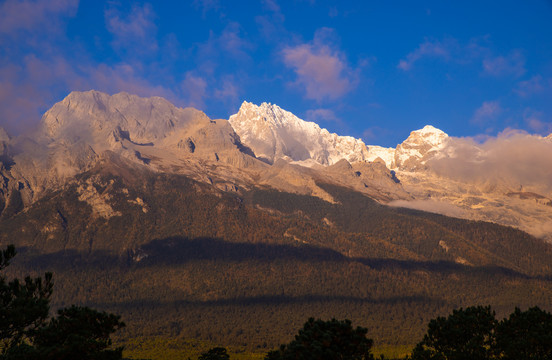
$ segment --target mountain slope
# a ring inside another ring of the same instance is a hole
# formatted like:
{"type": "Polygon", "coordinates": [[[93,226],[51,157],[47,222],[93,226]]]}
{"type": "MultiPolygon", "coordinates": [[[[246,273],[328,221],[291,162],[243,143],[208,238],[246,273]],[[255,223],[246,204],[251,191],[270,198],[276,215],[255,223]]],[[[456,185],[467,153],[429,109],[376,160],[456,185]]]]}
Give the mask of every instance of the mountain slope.
{"type": "MultiPolygon", "coordinates": [[[[392,172],[392,178],[401,185],[400,190],[387,185],[378,188],[373,182],[368,185],[374,190],[365,193],[385,203],[469,219],[490,221],[516,227],[548,241],[552,240],[552,171],[546,169],[552,168],[552,163],[542,157],[552,151],[552,144],[546,138],[517,134],[485,144],[478,144],[468,140],[450,137],[442,131],[430,125],[412,132],[406,140],[393,149],[372,145],[366,146],[359,140],[330,134],[313,123],[304,122],[292,114],[274,105],[264,103],[259,106],[244,102],[238,113],[230,117],[230,121],[243,142],[268,163],[273,163],[279,160],[314,167],[327,174],[332,174],[331,167],[341,159],[348,159],[353,165],[383,162],[392,172]],[[528,176],[523,174],[537,172],[540,176],[528,176]],[[539,157],[541,165],[532,165],[539,157]]],[[[341,182],[350,186],[354,183],[351,178],[341,182]]],[[[355,186],[356,191],[362,191],[361,187],[355,186]]]]}
{"type": "Polygon", "coordinates": [[[285,341],[308,316],[348,318],[369,328],[378,344],[409,345],[415,343],[424,332],[428,320],[453,308],[478,303],[492,303],[498,311],[509,312],[515,306],[537,305],[547,308],[552,291],[550,280],[552,247],[522,232],[490,223],[473,222],[384,206],[348,188],[322,183],[318,184],[336,201],[331,203],[314,196],[282,192],[265,188],[254,188],[240,193],[224,191],[181,174],[162,173],[114,153],[108,153],[92,168],[76,177],[63,188],[47,194],[24,211],[0,220],[0,243],[14,242],[21,253],[11,269],[17,273],[54,271],[56,286],[54,307],[76,302],[122,314],[129,328],[121,334],[123,340],[137,337],[194,338],[266,351],[285,341]]]}
{"type": "MultiPolygon", "coordinates": [[[[371,154],[361,142],[324,133],[320,128],[287,115],[265,129],[275,132],[273,162],[258,158],[255,144],[236,133],[228,120],[212,120],[195,109],[180,109],[159,98],[143,99],[126,94],[108,95],[92,91],[71,94],[45,114],[40,132],[29,138],[4,138],[0,184],[0,245],[14,243],[21,252],[10,270],[14,276],[53,270],[56,284],[54,308],[75,302],[121,313],[129,328],[121,334],[123,341],[152,336],[183,340],[192,338],[265,351],[287,341],[308,316],[348,318],[369,329],[377,344],[410,345],[419,341],[428,320],[460,306],[491,304],[501,313],[511,313],[513,306],[550,306],[552,246],[519,230],[490,223],[459,219],[386,205],[391,201],[418,201],[430,187],[435,197],[464,193],[461,181],[439,184],[443,178],[432,172],[433,161],[446,159],[449,139],[433,127],[414,132],[395,153],[414,154],[392,172],[383,159],[372,161],[351,161],[371,154]],[[306,158],[293,158],[296,142],[303,142],[306,158]],[[301,140],[312,129],[310,141],[301,140]]],[[[506,197],[526,202],[527,193],[518,191],[506,197]]],[[[253,122],[264,121],[255,111],[253,122]]],[[[545,201],[536,194],[528,201],[545,201]]],[[[277,114],[279,107],[265,104],[277,114]]]]}

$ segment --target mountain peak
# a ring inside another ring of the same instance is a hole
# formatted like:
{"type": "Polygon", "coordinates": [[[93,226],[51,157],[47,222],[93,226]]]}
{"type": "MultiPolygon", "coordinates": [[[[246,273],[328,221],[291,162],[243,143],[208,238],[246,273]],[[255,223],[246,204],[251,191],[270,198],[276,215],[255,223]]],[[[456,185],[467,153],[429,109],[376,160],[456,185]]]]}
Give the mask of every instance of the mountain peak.
{"type": "Polygon", "coordinates": [[[412,170],[424,165],[427,158],[443,147],[449,136],[445,132],[430,125],[426,125],[424,128],[411,132],[409,137],[401,144],[398,145],[395,152],[395,166],[404,170],[412,170]]]}
{"type": "Polygon", "coordinates": [[[443,143],[448,137],[446,133],[439,129],[431,125],[425,125],[422,129],[416,130],[411,132],[410,136],[404,141],[409,142],[421,142],[429,144],[433,146],[437,146],[443,143]]]}
{"type": "Polygon", "coordinates": [[[191,118],[207,118],[207,116],[198,110],[190,108],[183,109],[175,106],[168,101],[160,97],[143,98],[123,92],[112,95],[93,90],[83,92],[72,91],[67,97],[47,111],[42,118],[42,125],[43,133],[47,138],[55,139],[60,137],[71,138],[93,137],[102,142],[107,138],[110,138],[113,132],[125,132],[134,141],[141,143],[154,142],[165,137],[175,129],[183,126],[189,123],[191,118]]]}
{"type": "Polygon", "coordinates": [[[273,163],[278,159],[284,159],[296,162],[300,162],[305,165],[313,165],[317,163],[323,165],[331,165],[343,159],[353,162],[366,160],[368,153],[366,145],[359,139],[347,136],[340,136],[325,129],[313,122],[305,121],[274,104],[263,102],[260,106],[245,101],[241,106],[239,112],[231,116],[229,121],[243,143],[253,150],[257,157],[269,163],[273,163]]]}

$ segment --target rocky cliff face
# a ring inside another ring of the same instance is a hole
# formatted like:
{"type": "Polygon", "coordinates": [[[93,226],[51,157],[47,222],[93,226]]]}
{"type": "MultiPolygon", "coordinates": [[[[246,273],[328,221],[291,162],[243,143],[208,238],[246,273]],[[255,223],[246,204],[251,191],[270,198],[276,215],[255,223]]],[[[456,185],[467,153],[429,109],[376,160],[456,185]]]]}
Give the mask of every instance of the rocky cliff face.
{"type": "MultiPolygon", "coordinates": [[[[511,177],[512,171],[531,170],[531,159],[520,158],[521,170],[504,171],[512,168],[512,164],[502,164],[495,159],[502,150],[490,149],[452,137],[430,125],[412,132],[408,138],[394,149],[364,144],[360,139],[330,133],[316,124],[304,121],[275,105],[264,103],[259,106],[244,101],[239,111],[228,120],[211,120],[203,112],[190,108],[178,108],[162,98],[144,98],[124,93],[111,96],[97,91],[73,92],[43,115],[41,128],[31,137],[11,138],[0,128],[0,212],[5,217],[24,209],[47,193],[74,183],[77,175],[121,157],[133,164],[156,172],[181,174],[224,191],[242,192],[257,187],[266,187],[297,194],[316,196],[331,203],[336,201],[320,184],[334,184],[352,189],[387,204],[414,208],[472,219],[486,220],[516,227],[545,238],[552,239],[552,187],[549,174],[545,170],[534,176],[511,177]],[[484,169],[493,160],[497,176],[486,177],[484,169]]],[[[97,214],[119,215],[99,209],[107,201],[101,193],[94,192],[94,183],[81,183],[77,188],[82,190],[78,198],[98,208],[97,214]]],[[[536,153],[549,154],[552,136],[545,138],[521,138],[525,148],[538,144],[536,153]]],[[[503,148],[508,149],[512,142],[507,139],[503,148]]],[[[507,150],[517,157],[515,150],[507,150]]]]}
{"type": "Polygon", "coordinates": [[[251,148],[257,157],[271,164],[278,159],[283,159],[301,163],[308,166],[316,164],[325,165],[332,165],[342,159],[352,162],[365,161],[368,157],[368,149],[362,140],[347,136],[340,136],[327,130],[312,122],[307,122],[273,104],[263,103],[259,106],[244,101],[238,113],[229,118],[230,123],[243,142],[251,148]]]}
{"type": "MultiPolygon", "coordinates": [[[[367,149],[362,141],[333,134],[313,123],[305,122],[274,105],[264,104],[259,107],[245,102],[239,114],[231,117],[231,121],[210,119],[202,112],[191,108],[181,109],[159,97],[143,98],[125,93],[110,95],[96,91],[72,93],[45,113],[38,131],[30,137],[11,139],[4,132],[0,133],[2,176],[0,191],[1,208],[5,208],[14,196],[21,200],[23,208],[39,199],[47,192],[58,189],[73,181],[76,176],[111,158],[111,154],[124,157],[136,165],[146,167],[154,171],[182,174],[225,191],[237,191],[257,186],[267,186],[281,190],[318,196],[331,202],[332,198],[317,185],[317,181],[343,184],[385,201],[408,197],[387,169],[379,165],[358,170],[353,170],[357,165],[351,166],[348,172],[353,177],[339,176],[322,166],[336,163],[340,160],[355,162],[365,160],[367,149]],[[233,123],[247,142],[243,142],[230,123],[233,123]],[[285,159],[280,165],[270,165],[279,159],[285,159]],[[297,164],[320,167],[316,169],[305,168],[297,164]],[[383,175],[374,177],[374,172],[383,175]]],[[[91,184],[82,184],[81,189],[92,189],[91,184]]],[[[97,198],[83,195],[83,199],[88,199],[97,198]]]]}
{"type": "MultiPolygon", "coordinates": [[[[552,183],[546,171],[530,180],[528,176],[517,176],[521,172],[530,171],[531,156],[520,157],[520,162],[528,164],[515,167],[498,158],[507,156],[500,152],[525,152],[532,143],[539,144],[545,154],[552,151],[548,142],[552,137],[541,138],[536,136],[522,142],[505,140],[505,150],[492,146],[488,149],[479,144],[450,137],[444,132],[430,125],[412,132],[409,137],[395,148],[386,148],[374,145],[367,146],[353,139],[332,134],[312,123],[307,123],[274,105],[264,104],[258,106],[244,102],[239,112],[231,117],[230,121],[245,144],[253,149],[256,154],[271,163],[281,160],[297,164],[323,165],[325,174],[339,178],[344,182],[358,189],[359,178],[347,176],[351,169],[364,165],[376,169],[376,164],[385,164],[387,172],[369,171],[372,175],[369,195],[379,200],[394,199],[392,205],[408,207],[464,218],[490,221],[519,228],[552,241],[552,183]],[[385,181],[400,181],[400,191],[385,181]],[[520,148],[507,150],[508,146],[516,146],[520,148]],[[384,186],[378,187],[376,177],[384,186]],[[343,158],[349,160],[346,164],[342,163],[343,158]]],[[[354,170],[361,175],[367,171],[354,170]]]]}

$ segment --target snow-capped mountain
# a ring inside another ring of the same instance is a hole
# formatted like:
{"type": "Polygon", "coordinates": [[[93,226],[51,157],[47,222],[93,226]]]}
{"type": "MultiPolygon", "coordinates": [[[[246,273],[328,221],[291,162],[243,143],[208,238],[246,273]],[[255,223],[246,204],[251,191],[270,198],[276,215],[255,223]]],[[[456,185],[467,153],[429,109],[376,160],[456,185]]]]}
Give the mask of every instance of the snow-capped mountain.
{"type": "Polygon", "coordinates": [[[307,122],[274,104],[264,103],[257,105],[244,101],[238,112],[229,118],[229,122],[240,137],[241,141],[251,149],[257,158],[262,159],[270,164],[279,159],[290,161],[308,166],[314,164],[333,165],[343,158],[350,162],[383,160],[389,169],[412,169],[419,166],[423,166],[426,160],[436,154],[446,141],[448,137],[444,132],[429,125],[417,131],[413,131],[407,139],[395,149],[382,147],[375,145],[367,146],[362,140],[347,136],[342,136],[332,133],[313,122],[307,122]]]}
{"type": "Polygon", "coordinates": [[[428,159],[438,154],[439,152],[444,146],[448,137],[448,135],[442,131],[430,125],[426,125],[424,128],[411,132],[410,136],[402,143],[396,147],[394,160],[395,162],[394,167],[404,170],[413,170],[420,166],[423,166],[428,159]]]}
{"type": "MultiPolygon", "coordinates": [[[[333,134],[314,123],[305,121],[273,104],[265,103],[258,106],[244,101],[238,112],[227,120],[211,120],[201,111],[191,108],[178,108],[162,98],[144,98],[124,93],[109,95],[95,91],[72,93],[44,114],[40,129],[31,137],[11,138],[0,128],[0,212],[10,203],[33,204],[49,191],[54,191],[74,180],[76,176],[118,156],[137,166],[156,172],[181,174],[224,191],[239,192],[257,187],[267,187],[282,191],[318,197],[329,202],[336,201],[320,184],[337,184],[371,197],[382,203],[414,208],[467,218],[491,221],[520,228],[535,235],[552,239],[552,161],[548,155],[552,150],[552,134],[545,138],[522,134],[485,144],[452,137],[430,125],[412,132],[409,137],[395,148],[366,145],[361,139],[333,134]],[[534,159],[541,156],[546,166],[534,167],[534,159]]],[[[104,200],[98,199],[92,184],[83,184],[79,188],[81,198],[97,208],[96,214],[107,214],[104,200]]]]}
{"type": "Polygon", "coordinates": [[[272,164],[278,159],[283,159],[301,163],[308,166],[314,163],[322,165],[333,165],[343,158],[350,162],[366,161],[368,157],[368,149],[362,140],[347,136],[340,136],[325,129],[313,122],[307,122],[273,104],[263,103],[259,106],[244,101],[238,113],[230,116],[229,122],[240,137],[242,142],[252,149],[256,157],[272,164]]]}
{"type": "MultiPolygon", "coordinates": [[[[541,176],[535,176],[531,179],[519,175],[526,172],[531,161],[531,155],[521,156],[518,164],[508,164],[509,159],[502,159],[504,151],[523,152],[519,147],[546,154],[551,150],[548,141],[552,136],[545,138],[535,136],[524,140],[520,133],[521,143],[516,137],[504,139],[505,150],[500,149],[500,140],[485,146],[466,140],[449,137],[445,132],[430,125],[411,132],[408,138],[395,148],[386,148],[375,145],[366,145],[360,140],[333,134],[313,123],[306,122],[275,105],[264,103],[258,106],[245,102],[238,113],[230,117],[230,122],[245,145],[251,148],[257,156],[270,163],[282,160],[302,165],[314,163],[327,166],[336,163],[343,158],[352,163],[366,162],[373,163],[381,162],[396,175],[397,180],[411,197],[408,201],[393,202],[393,204],[461,217],[491,221],[520,228],[539,236],[552,237],[552,184],[548,179],[552,178],[552,174],[543,169],[541,176]],[[534,150],[537,145],[543,150],[534,150]]],[[[326,167],[329,174],[332,167],[326,167]]]]}
{"type": "Polygon", "coordinates": [[[367,158],[368,161],[374,161],[378,158],[384,161],[387,167],[394,170],[413,170],[424,166],[427,160],[435,156],[439,156],[447,141],[448,135],[441,130],[427,124],[424,128],[412,132],[407,139],[395,148],[387,148],[375,145],[369,145],[369,155],[367,158]]]}

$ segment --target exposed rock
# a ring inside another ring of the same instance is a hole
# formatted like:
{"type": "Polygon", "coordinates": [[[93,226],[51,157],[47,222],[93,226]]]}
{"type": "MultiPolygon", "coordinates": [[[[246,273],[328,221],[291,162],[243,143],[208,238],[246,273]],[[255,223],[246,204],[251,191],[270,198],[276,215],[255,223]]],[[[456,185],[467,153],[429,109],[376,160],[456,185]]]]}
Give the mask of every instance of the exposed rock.
{"type": "Polygon", "coordinates": [[[280,158],[302,163],[308,166],[314,163],[325,165],[331,165],[345,158],[348,162],[363,161],[368,158],[368,149],[362,140],[347,136],[340,136],[325,129],[312,122],[307,122],[273,104],[263,103],[259,106],[244,101],[237,114],[231,116],[229,120],[232,126],[241,139],[255,154],[257,158],[262,159],[271,164],[280,158]]]}

